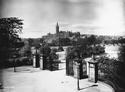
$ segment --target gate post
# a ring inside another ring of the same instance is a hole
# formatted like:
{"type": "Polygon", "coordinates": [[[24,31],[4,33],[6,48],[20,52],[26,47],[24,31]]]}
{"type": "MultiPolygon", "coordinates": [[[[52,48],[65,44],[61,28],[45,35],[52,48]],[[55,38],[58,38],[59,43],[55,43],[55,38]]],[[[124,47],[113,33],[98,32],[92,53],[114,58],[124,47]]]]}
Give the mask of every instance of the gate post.
{"type": "Polygon", "coordinates": [[[92,61],[88,62],[89,64],[89,81],[96,83],[98,80],[98,62],[92,61]]]}
{"type": "Polygon", "coordinates": [[[35,69],[36,65],[36,59],[34,54],[33,56],[33,66],[35,69]]]}
{"type": "Polygon", "coordinates": [[[43,57],[41,55],[40,60],[40,69],[43,70],[43,57]]]}

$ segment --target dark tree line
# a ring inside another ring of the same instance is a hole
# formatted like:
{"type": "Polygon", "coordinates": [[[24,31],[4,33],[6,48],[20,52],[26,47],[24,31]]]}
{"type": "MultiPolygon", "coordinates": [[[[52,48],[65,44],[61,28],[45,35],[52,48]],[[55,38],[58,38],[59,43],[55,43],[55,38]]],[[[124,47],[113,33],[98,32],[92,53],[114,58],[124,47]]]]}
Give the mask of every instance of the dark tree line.
{"type": "Polygon", "coordinates": [[[91,37],[87,37],[78,39],[78,41],[72,46],[68,52],[67,58],[72,59],[76,58],[80,58],[85,59],[83,58],[91,57],[93,55],[97,55],[101,54],[105,52],[105,48],[100,45],[98,44],[100,44],[97,38],[93,35],[89,36],[91,37]]]}

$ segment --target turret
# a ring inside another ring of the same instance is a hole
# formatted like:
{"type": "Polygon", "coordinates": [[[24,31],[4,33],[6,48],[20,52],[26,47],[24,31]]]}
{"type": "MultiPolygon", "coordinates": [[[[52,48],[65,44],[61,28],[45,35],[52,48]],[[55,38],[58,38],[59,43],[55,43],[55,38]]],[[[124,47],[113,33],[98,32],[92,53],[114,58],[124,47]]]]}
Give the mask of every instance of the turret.
{"type": "Polygon", "coordinates": [[[59,26],[57,21],[56,28],[56,34],[60,33],[59,32],[59,26]]]}

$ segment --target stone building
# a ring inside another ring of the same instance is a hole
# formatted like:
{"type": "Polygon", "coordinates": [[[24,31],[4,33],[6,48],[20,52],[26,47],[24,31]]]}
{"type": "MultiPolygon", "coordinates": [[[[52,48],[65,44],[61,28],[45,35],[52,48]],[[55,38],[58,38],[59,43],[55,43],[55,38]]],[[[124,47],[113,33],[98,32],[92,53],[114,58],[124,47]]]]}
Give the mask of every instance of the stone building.
{"type": "Polygon", "coordinates": [[[57,40],[60,38],[69,38],[70,34],[70,31],[61,31],[59,25],[57,21],[56,28],[56,33],[54,34],[49,33],[46,35],[42,37],[46,43],[52,43],[52,41],[57,40]]]}

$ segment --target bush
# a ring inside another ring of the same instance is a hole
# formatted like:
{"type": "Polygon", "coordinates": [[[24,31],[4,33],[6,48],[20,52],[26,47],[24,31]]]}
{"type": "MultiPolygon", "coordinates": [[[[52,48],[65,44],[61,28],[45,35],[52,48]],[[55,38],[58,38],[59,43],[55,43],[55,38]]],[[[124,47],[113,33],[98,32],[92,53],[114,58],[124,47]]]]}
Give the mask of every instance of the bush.
{"type": "Polygon", "coordinates": [[[59,46],[58,51],[64,51],[64,50],[62,46],[59,46]]]}
{"type": "Polygon", "coordinates": [[[8,59],[6,62],[5,68],[10,67],[14,67],[15,64],[16,68],[18,66],[28,65],[32,65],[33,62],[31,58],[25,57],[17,57],[19,58],[14,58],[16,59],[12,58],[8,59]]]}
{"type": "Polygon", "coordinates": [[[42,56],[48,57],[51,51],[51,48],[47,45],[45,45],[41,47],[40,50],[40,52],[44,55],[42,56]]]}
{"type": "Polygon", "coordinates": [[[55,52],[55,53],[59,50],[57,48],[53,48],[52,47],[51,52],[55,52]]]}
{"type": "Polygon", "coordinates": [[[17,65],[32,65],[33,62],[31,58],[26,57],[22,57],[17,60],[17,62],[18,60],[17,65]]]}
{"type": "Polygon", "coordinates": [[[105,48],[99,45],[94,47],[93,46],[93,51],[95,55],[99,55],[100,54],[105,53],[105,48]]]}
{"type": "MultiPolygon", "coordinates": [[[[125,88],[124,84],[125,86],[125,80],[123,76],[121,76],[120,72],[121,74],[121,68],[120,68],[122,64],[119,60],[113,59],[111,59],[107,57],[103,56],[104,57],[101,57],[98,59],[99,63],[99,71],[105,75],[101,76],[100,75],[99,73],[99,80],[103,81],[107,83],[113,87],[113,88],[119,92],[118,90],[122,89],[120,88],[125,88]]],[[[123,69],[122,71],[124,71],[123,69]]]]}
{"type": "Polygon", "coordinates": [[[79,50],[77,48],[73,47],[69,47],[68,49],[67,47],[67,54],[66,58],[69,59],[74,59],[78,57],[79,55],[78,56],[79,50]]]}
{"type": "Polygon", "coordinates": [[[49,58],[53,60],[57,60],[58,58],[58,54],[57,56],[56,52],[51,52],[49,56],[49,58]]]}
{"type": "Polygon", "coordinates": [[[124,73],[125,67],[125,45],[121,45],[121,47],[119,49],[120,53],[118,55],[119,64],[118,73],[119,77],[120,75],[120,80],[118,81],[121,81],[121,85],[124,89],[125,87],[125,78],[124,80],[125,76],[125,71],[124,73]]]}
{"type": "Polygon", "coordinates": [[[99,65],[99,70],[109,76],[113,74],[112,73],[116,72],[118,67],[118,61],[115,59],[111,59],[107,57],[103,56],[98,59],[99,65]]]}

